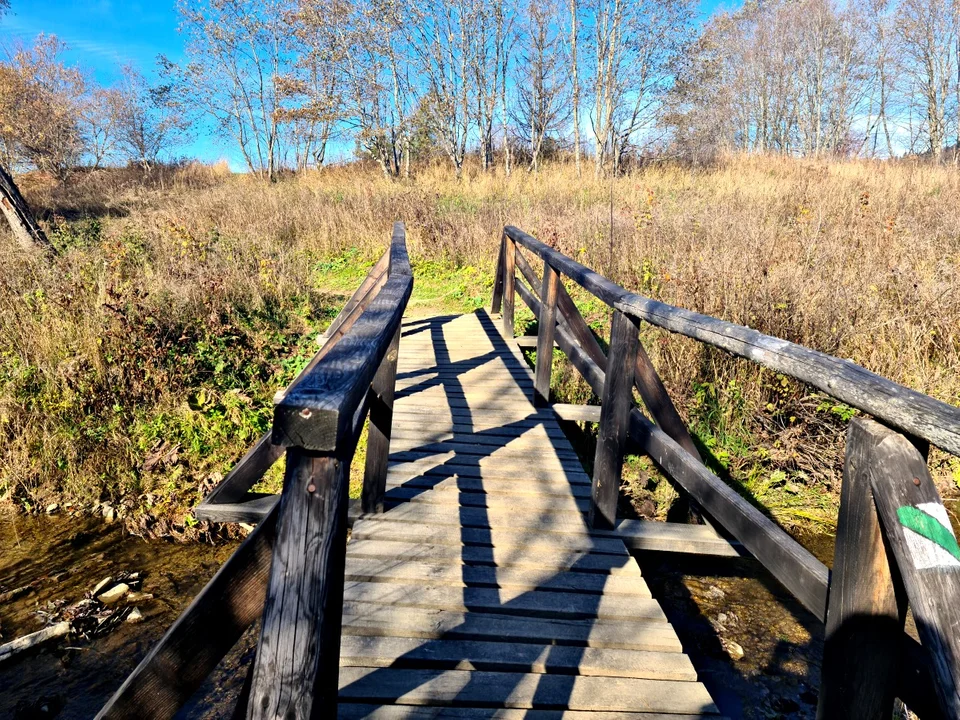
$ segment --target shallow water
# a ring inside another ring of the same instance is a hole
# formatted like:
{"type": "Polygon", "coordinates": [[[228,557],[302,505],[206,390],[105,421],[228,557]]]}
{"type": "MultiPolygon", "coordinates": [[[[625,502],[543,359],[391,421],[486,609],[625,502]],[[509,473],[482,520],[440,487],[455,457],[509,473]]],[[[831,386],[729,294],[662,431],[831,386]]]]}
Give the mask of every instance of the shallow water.
{"type": "Polygon", "coordinates": [[[32,584],[31,592],[0,606],[0,631],[4,642],[40,629],[45,625],[42,614],[51,602],[64,601],[69,605],[80,600],[103,578],[124,571],[140,571],[143,576],[142,592],[153,594],[155,599],[138,605],[145,621],[135,625],[123,623],[107,635],[88,642],[72,639],[65,643],[55,643],[0,665],[0,718],[91,718],[235,548],[235,544],[180,544],[158,540],[145,540],[124,533],[119,523],[107,524],[99,520],[40,516],[0,515],[0,592],[32,584]]]}
{"type": "MultiPolygon", "coordinates": [[[[789,718],[799,720],[815,717],[823,643],[823,625],[807,611],[754,560],[643,553],[636,556],[647,582],[676,630],[684,648],[722,713],[731,718],[789,718]],[[735,660],[739,648],[744,654],[735,660]]],[[[827,535],[802,538],[803,544],[822,560],[832,559],[833,539],[827,535]]]]}

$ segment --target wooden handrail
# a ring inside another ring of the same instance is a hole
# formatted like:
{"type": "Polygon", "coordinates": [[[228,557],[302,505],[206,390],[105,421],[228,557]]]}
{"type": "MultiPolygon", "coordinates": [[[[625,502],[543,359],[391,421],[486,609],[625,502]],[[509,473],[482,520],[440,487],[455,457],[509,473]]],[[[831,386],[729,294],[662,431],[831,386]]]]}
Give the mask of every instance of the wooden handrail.
{"type": "MultiPolygon", "coordinates": [[[[336,716],[336,711],[346,543],[349,468],[371,402],[392,406],[400,325],[413,285],[402,223],[394,224],[385,283],[341,338],[292,385],[276,402],[273,426],[273,443],[287,447],[286,473],[280,501],[276,543],[265,602],[258,649],[251,677],[247,717],[251,720],[336,716]],[[289,641],[291,633],[306,640],[294,643],[289,641]]],[[[368,450],[367,467],[363,497],[365,506],[380,510],[387,466],[390,415],[380,407],[375,415],[375,442],[368,450]]]]}
{"type": "Polygon", "coordinates": [[[926,718],[960,717],[960,597],[960,550],[922,452],[928,442],[956,455],[960,449],[960,409],[878,376],[852,363],[730,323],[661,303],[631,292],[512,226],[504,228],[493,304],[502,299],[504,335],[513,336],[512,297],[515,292],[539,319],[535,399],[542,403],[549,394],[548,350],[555,342],[602,400],[590,516],[595,527],[614,525],[626,434],[769,570],[801,603],[828,625],[818,717],[890,718],[893,697],[901,697],[926,718]],[[796,541],[711,472],[682,441],[690,439],[675,410],[662,419],[648,394],[672,409],[672,404],[637,340],[638,328],[640,319],[744,357],[809,384],[910,434],[910,438],[866,418],[855,418],[850,426],[833,574],[796,541]],[[602,350],[576,309],[562,306],[566,294],[559,274],[566,275],[614,309],[609,358],[602,350]],[[923,648],[902,631],[907,598],[914,611],[923,648]],[[657,425],[631,406],[634,380],[657,425]],[[532,251],[544,261],[544,274],[538,277],[516,245],[532,251]]]}
{"type": "Polygon", "coordinates": [[[370,407],[371,430],[362,500],[371,512],[382,511],[400,324],[413,283],[402,223],[395,223],[390,246],[328,330],[327,341],[287,390],[277,394],[273,432],[262,437],[203,504],[214,500],[243,514],[236,503],[286,449],[286,474],[279,504],[272,505],[252,534],[196,598],[99,713],[99,718],[168,718],[173,716],[262,610],[259,649],[249,679],[248,705],[237,712],[252,718],[335,717],[348,504],[348,470],[370,407]],[[293,626],[301,643],[283,641],[293,626]]]}
{"type": "Polygon", "coordinates": [[[753,329],[673,306],[630,292],[587,267],[551,248],[515,227],[507,226],[504,231],[506,236],[539,256],[556,270],[569,277],[607,305],[669,331],[689,337],[748,359],[813,386],[851,406],[955,455],[960,455],[960,409],[882,377],[848,360],[837,358],[785,340],[763,334],[753,329]]]}

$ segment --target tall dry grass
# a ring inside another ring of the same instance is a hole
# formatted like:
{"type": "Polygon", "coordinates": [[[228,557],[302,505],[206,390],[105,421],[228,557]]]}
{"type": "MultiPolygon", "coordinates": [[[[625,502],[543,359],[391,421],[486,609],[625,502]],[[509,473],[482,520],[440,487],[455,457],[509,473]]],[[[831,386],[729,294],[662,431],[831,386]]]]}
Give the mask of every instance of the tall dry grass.
{"type": "MultiPolygon", "coordinates": [[[[657,163],[611,182],[577,177],[571,166],[550,166],[536,176],[520,170],[508,178],[472,170],[458,183],[444,166],[420,168],[413,180],[392,181],[360,165],[308,173],[272,185],[195,168],[160,183],[104,183],[105,190],[27,190],[51,223],[64,253],[51,267],[9,249],[0,258],[0,426],[4,439],[0,477],[8,496],[40,502],[54,495],[117,500],[151,494],[179,507],[198,496],[243,446],[247,436],[269,422],[269,396],[296,363],[283,358],[309,355],[309,332],[325,323],[340,300],[323,292],[342,283],[335,257],[360,266],[381,252],[393,219],[405,220],[415,270],[477,267],[468,292],[487,293],[501,227],[512,223],[642,294],[749,326],[839,356],[953,404],[960,404],[960,217],[960,179],[955,168],[906,163],[797,161],[783,158],[736,157],[707,170],[657,163]],[[194,428],[217,413],[228,419],[213,429],[194,428]],[[247,398],[240,411],[230,410],[230,394],[247,398]],[[175,447],[179,457],[154,457],[175,447]],[[95,415],[97,430],[83,429],[95,415]]],[[[757,495],[782,504],[796,517],[828,518],[829,502],[813,511],[784,499],[778,488],[813,488],[828,498],[836,485],[847,409],[781,378],[688,341],[648,329],[643,336],[666,384],[720,467],[757,495]]],[[[582,296],[584,313],[601,331],[607,321],[604,308],[582,296]]],[[[943,457],[934,460],[945,482],[960,468],[943,457]]]]}

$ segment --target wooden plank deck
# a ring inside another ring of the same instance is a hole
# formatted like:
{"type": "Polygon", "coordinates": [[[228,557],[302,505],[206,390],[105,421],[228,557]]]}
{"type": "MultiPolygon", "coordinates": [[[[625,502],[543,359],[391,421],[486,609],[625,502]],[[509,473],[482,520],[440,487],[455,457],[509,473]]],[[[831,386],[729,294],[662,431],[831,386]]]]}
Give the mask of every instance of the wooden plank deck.
{"type": "Polygon", "coordinates": [[[613,532],[590,533],[583,516],[589,505],[591,483],[551,411],[532,406],[533,378],[515,342],[506,342],[486,313],[407,320],[402,327],[385,514],[358,519],[347,552],[339,697],[341,718],[411,719],[647,720],[717,717],[716,708],[624,544],[613,532]]]}

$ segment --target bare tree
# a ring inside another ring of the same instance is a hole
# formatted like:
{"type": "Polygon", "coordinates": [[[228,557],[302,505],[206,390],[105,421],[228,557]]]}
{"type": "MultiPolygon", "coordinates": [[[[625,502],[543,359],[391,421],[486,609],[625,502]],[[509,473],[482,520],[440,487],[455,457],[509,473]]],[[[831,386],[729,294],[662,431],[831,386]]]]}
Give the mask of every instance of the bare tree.
{"type": "Polygon", "coordinates": [[[289,74],[291,56],[287,44],[291,34],[285,20],[289,9],[287,0],[178,0],[178,9],[181,19],[181,32],[185,35],[187,63],[182,67],[162,58],[162,65],[172,90],[178,97],[183,108],[197,107],[214,122],[216,130],[235,142],[251,172],[271,180],[276,177],[282,156],[280,118],[280,97],[276,79],[289,74]]]}
{"type": "Polygon", "coordinates": [[[163,153],[184,142],[189,126],[178,105],[171,100],[171,86],[151,86],[143,76],[132,66],[123,66],[120,81],[110,94],[110,111],[118,145],[129,160],[138,163],[146,170],[150,170],[163,153]]]}
{"type": "Polygon", "coordinates": [[[414,55],[417,71],[424,86],[423,100],[429,121],[446,154],[453,165],[457,178],[461,176],[465,158],[472,113],[472,101],[476,92],[476,75],[472,70],[476,38],[479,34],[480,0],[427,0],[409,6],[409,14],[404,26],[408,46],[414,55]]]}
{"type": "Polygon", "coordinates": [[[517,101],[515,116],[518,134],[530,149],[530,169],[535,172],[539,169],[539,160],[546,140],[550,134],[559,132],[569,117],[565,59],[563,55],[563,41],[560,35],[558,4],[549,0],[532,0],[528,5],[525,13],[522,49],[518,56],[519,63],[516,68],[517,101]]]}
{"type": "Polygon", "coordinates": [[[917,93],[912,102],[919,104],[924,121],[920,131],[926,140],[927,150],[938,162],[942,160],[947,137],[948,105],[952,99],[951,89],[955,78],[956,46],[958,39],[958,9],[954,0],[902,0],[897,11],[896,29],[901,43],[903,70],[913,82],[917,93]]]}
{"type": "Polygon", "coordinates": [[[582,150],[580,126],[580,108],[581,100],[579,78],[578,43],[579,37],[579,0],[569,0],[570,29],[569,34],[569,64],[572,90],[571,101],[575,163],[577,175],[581,177],[581,154],[582,150]]]}
{"type": "Polygon", "coordinates": [[[623,155],[631,144],[637,142],[639,133],[653,126],[659,104],[674,79],[670,69],[675,58],[687,45],[692,27],[692,4],[687,0],[589,0],[594,33],[593,60],[595,69],[592,90],[594,106],[591,121],[595,151],[595,173],[599,176],[608,156],[612,159],[611,170],[616,172],[623,155]]]}

